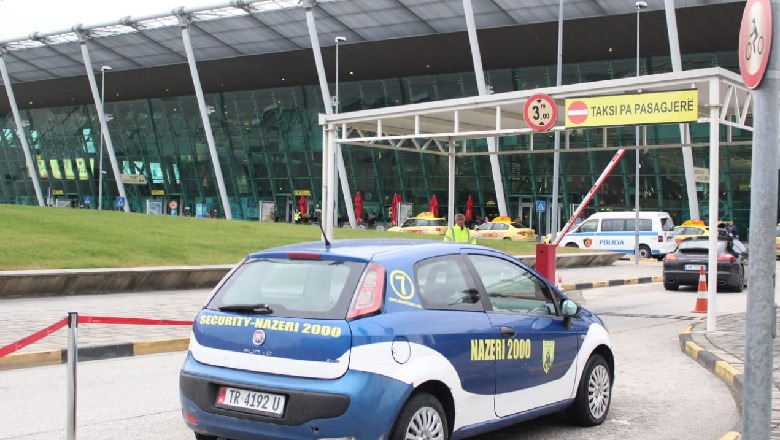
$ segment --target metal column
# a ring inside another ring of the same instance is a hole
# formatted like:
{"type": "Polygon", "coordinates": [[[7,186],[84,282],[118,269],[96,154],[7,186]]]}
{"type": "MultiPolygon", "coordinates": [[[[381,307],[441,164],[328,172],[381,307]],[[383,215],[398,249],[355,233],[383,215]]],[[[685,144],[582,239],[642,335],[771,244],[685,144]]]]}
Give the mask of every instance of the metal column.
{"type": "MultiPolygon", "coordinates": [[[[488,95],[488,92],[482,66],[481,55],[476,30],[471,0],[463,0],[464,11],[467,27],[478,91],[480,96],[488,95]]],[[[487,141],[492,172],[496,193],[496,197],[500,216],[508,216],[505,196],[498,155],[496,154],[497,150],[496,138],[488,138],[487,141]]]]}
{"type": "Polygon", "coordinates": [[[707,268],[708,272],[708,298],[707,331],[711,332],[716,330],[716,314],[717,308],[716,301],[718,269],[717,271],[717,248],[718,234],[716,233],[719,214],[718,210],[719,206],[719,139],[720,117],[720,88],[718,80],[711,80],[709,84],[709,97],[708,106],[710,110],[709,120],[710,132],[710,161],[709,198],[709,223],[711,230],[708,243],[709,251],[707,268]]]}
{"type": "MultiPolygon", "coordinates": [[[[324,65],[313,13],[314,0],[304,0],[304,5],[312,48],[325,110],[327,115],[333,114],[329,89],[324,68],[324,65]]],[[[357,226],[352,198],[340,144],[335,144],[336,154],[336,161],[338,168],[338,172],[336,178],[340,180],[344,201],[347,212],[350,225],[353,230],[357,226]]]]}
{"type": "MultiPolygon", "coordinates": [[[[559,227],[559,201],[558,203],[560,172],[560,131],[556,130],[554,134],[553,176],[552,199],[550,212],[552,216],[551,229],[552,238],[557,234],[559,227]]],[[[563,6],[564,0],[559,0],[558,32],[557,53],[556,86],[562,86],[562,81],[563,33],[563,6]]]]}
{"type": "Polygon", "coordinates": [[[227,220],[232,219],[232,214],[219,159],[209,119],[208,112],[199,76],[192,46],[189,34],[189,15],[184,12],[184,7],[173,9],[172,14],[177,17],[182,33],[182,37],[199,108],[200,113],[212,162],[224,213],[227,220]]]}
{"type": "MultiPolygon", "coordinates": [[[[746,320],[745,363],[743,390],[743,419],[742,440],[761,440],[776,437],[772,430],[773,348],[776,329],[775,285],[776,281],[775,244],[771,239],[775,224],[778,205],[778,138],[780,131],[778,127],[780,91],[780,59],[777,53],[764,53],[769,59],[764,78],[753,92],[754,106],[751,177],[750,235],[757,238],[750,241],[749,287],[746,320]]],[[[770,5],[773,24],[771,50],[777,52],[780,47],[780,30],[776,22],[780,16],[780,0],[771,0],[770,5]]]]}
{"type": "MultiPolygon", "coordinates": [[[[448,141],[449,146],[448,151],[448,211],[447,222],[449,227],[454,226],[455,204],[455,165],[457,141],[451,138],[448,141]]],[[[466,140],[462,141],[465,149],[466,140]]]]}
{"type": "Polygon", "coordinates": [[[105,146],[108,153],[115,179],[119,196],[125,199],[123,210],[126,212],[130,212],[130,204],[127,198],[118,163],[108,127],[103,105],[103,101],[99,95],[92,64],[88,49],[86,43],[90,38],[88,33],[79,26],[77,26],[72,29],[78,36],[89,83],[101,127],[101,134],[105,142],[105,146]]]}
{"type": "Polygon", "coordinates": [[[0,71],[13,115],[17,130],[17,135],[22,146],[25,157],[27,169],[32,181],[39,206],[44,206],[45,204],[39,181],[37,172],[27,140],[24,128],[22,124],[21,119],[10,79],[5,62],[4,57],[6,52],[5,48],[0,47],[0,71]]]}
{"type": "MultiPolygon", "coordinates": [[[[691,219],[700,219],[700,214],[696,186],[693,169],[693,161],[692,148],[687,146],[690,142],[690,129],[688,124],[679,124],[681,138],[682,150],[686,188],[689,204],[690,215],[691,219]]],[[[676,14],[674,6],[674,0],[665,0],[665,8],[671,59],[674,72],[682,71],[681,56],[679,45],[679,38],[677,29],[676,14]]],[[[710,226],[714,225],[710,222],[710,226]]]]}

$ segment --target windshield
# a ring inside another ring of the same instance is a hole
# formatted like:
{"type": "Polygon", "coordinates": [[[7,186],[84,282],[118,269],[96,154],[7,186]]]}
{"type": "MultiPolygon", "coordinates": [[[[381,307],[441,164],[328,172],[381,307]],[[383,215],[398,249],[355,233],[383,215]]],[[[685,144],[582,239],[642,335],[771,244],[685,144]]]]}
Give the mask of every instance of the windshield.
{"type": "Polygon", "coordinates": [[[208,309],[239,309],[243,306],[253,306],[262,305],[262,312],[274,316],[332,319],[344,319],[360,276],[365,266],[364,263],[318,260],[255,259],[246,261],[232,274],[230,278],[219,290],[207,306],[208,309]]]}
{"type": "Polygon", "coordinates": [[[428,226],[445,226],[446,224],[443,219],[428,219],[412,218],[408,218],[402,225],[402,227],[413,227],[428,226]]]}

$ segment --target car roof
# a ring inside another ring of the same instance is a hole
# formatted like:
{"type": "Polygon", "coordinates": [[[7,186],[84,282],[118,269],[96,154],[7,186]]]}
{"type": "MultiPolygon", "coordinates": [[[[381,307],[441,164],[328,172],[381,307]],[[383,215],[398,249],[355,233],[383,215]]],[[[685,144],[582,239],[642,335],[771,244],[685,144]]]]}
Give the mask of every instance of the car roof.
{"type": "Polygon", "coordinates": [[[347,258],[353,260],[369,261],[380,255],[389,258],[400,256],[412,257],[420,259],[432,256],[456,253],[462,247],[466,247],[489,249],[478,245],[468,245],[464,243],[455,244],[425,239],[404,239],[389,238],[385,239],[358,239],[336,240],[332,241],[329,247],[324,241],[309,242],[287,245],[256,252],[249,255],[248,258],[278,257],[285,257],[289,253],[315,253],[332,256],[336,258],[347,258]]]}

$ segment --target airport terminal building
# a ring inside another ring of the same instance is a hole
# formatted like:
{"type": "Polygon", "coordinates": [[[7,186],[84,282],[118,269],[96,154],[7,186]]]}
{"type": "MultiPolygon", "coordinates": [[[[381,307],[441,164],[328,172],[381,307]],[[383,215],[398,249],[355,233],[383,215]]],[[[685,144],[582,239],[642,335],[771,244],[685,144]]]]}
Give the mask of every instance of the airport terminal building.
{"type": "MultiPolygon", "coordinates": [[[[290,221],[303,195],[310,213],[321,203],[323,130],[317,115],[333,111],[340,113],[480,95],[479,79],[483,77],[489,94],[556,86],[560,0],[268,0],[235,1],[211,8],[189,11],[184,8],[154,17],[126,17],[111,23],[77,26],[70,30],[0,42],[4,89],[0,101],[0,175],[0,204],[50,204],[146,212],[150,210],[181,215],[213,213],[226,218],[258,220],[261,205],[273,202],[278,221],[290,221]],[[468,28],[475,28],[481,60],[476,64],[468,28]],[[323,97],[338,95],[337,109],[323,97]]],[[[648,8],[637,12],[634,1],[596,0],[563,0],[562,85],[631,77],[639,75],[673,72],[674,58],[668,30],[671,2],[683,70],[718,66],[738,73],[737,48],[744,1],[650,0],[648,8]]],[[[533,219],[544,233],[550,217],[534,211],[534,201],[551,199],[553,188],[553,134],[499,138],[497,151],[529,151],[525,154],[497,155],[504,201],[498,201],[491,160],[487,155],[457,158],[456,211],[463,212],[471,195],[475,217],[498,214],[503,203],[509,216],[533,219]]],[[[446,201],[448,169],[447,158],[398,150],[359,148],[344,144],[341,149],[349,191],[363,195],[364,215],[384,219],[395,193],[423,212],[433,194],[446,201]]],[[[643,127],[639,194],[642,210],[669,211],[677,224],[691,217],[682,153],[679,124],[662,124],[643,127]]],[[[571,129],[565,141],[577,151],[560,155],[560,217],[565,221],[614,155],[614,148],[635,146],[635,126],[571,129]]],[[[722,129],[719,178],[721,216],[736,221],[742,235],[750,217],[751,131],[722,129]]],[[[632,211],[636,188],[633,151],[624,157],[593,199],[587,213],[599,210],[632,211]]],[[[693,166],[706,168],[709,161],[709,124],[690,124],[693,166]]],[[[708,185],[697,184],[700,218],[706,218],[708,185]]],[[[483,147],[486,139],[468,141],[483,147]]],[[[348,211],[342,198],[340,212],[348,211]]]]}

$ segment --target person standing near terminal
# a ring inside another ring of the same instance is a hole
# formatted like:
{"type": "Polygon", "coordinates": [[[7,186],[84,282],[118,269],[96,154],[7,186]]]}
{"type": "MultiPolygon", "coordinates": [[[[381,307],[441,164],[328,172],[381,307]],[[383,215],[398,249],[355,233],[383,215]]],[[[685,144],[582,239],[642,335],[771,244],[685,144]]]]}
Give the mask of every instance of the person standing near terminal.
{"type": "Polygon", "coordinates": [[[465,215],[460,213],[455,215],[455,225],[449,228],[446,232],[444,238],[444,242],[460,242],[472,244],[476,244],[476,238],[465,225],[465,215]]]}

